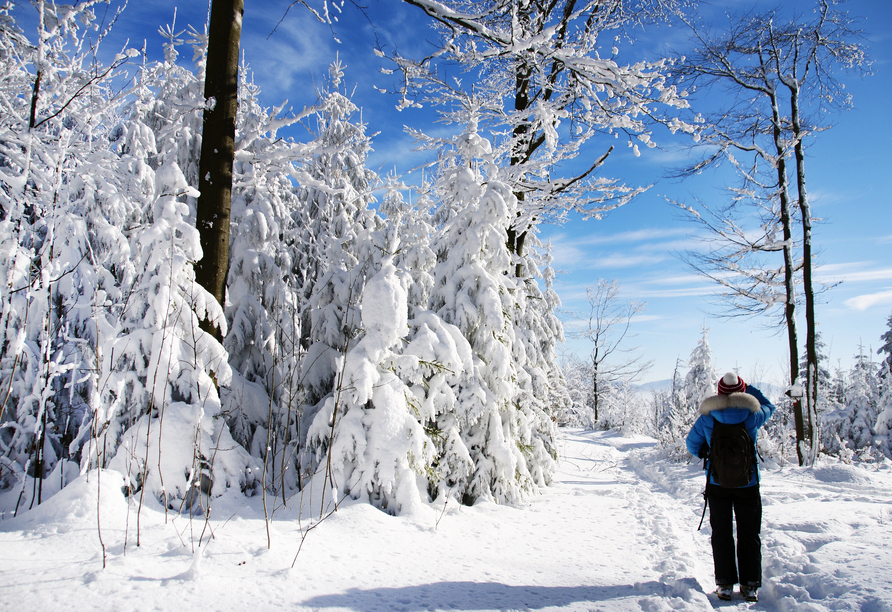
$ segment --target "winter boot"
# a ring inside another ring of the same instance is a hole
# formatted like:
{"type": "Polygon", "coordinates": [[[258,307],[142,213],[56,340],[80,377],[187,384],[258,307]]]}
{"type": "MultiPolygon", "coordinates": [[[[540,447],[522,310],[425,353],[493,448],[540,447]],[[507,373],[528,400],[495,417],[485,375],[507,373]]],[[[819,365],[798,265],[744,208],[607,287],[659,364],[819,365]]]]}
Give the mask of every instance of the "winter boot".
{"type": "Polygon", "coordinates": [[[718,584],[716,591],[716,594],[720,600],[728,601],[732,599],[733,585],[718,584]]]}
{"type": "Polygon", "coordinates": [[[740,590],[741,594],[745,601],[750,602],[758,602],[758,591],[759,587],[757,586],[741,585],[740,590]]]}

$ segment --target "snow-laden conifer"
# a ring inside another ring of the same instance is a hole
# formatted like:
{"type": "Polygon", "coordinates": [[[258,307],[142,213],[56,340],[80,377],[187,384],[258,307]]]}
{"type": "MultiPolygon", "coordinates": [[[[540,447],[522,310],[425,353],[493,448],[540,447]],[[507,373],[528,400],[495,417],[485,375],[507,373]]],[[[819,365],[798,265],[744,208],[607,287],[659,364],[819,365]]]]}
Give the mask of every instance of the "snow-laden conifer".
{"type": "Polygon", "coordinates": [[[717,377],[715,370],[711,348],[708,341],[709,328],[703,325],[701,329],[701,337],[687,361],[689,368],[686,374],[682,377],[677,364],[673,376],[672,387],[665,393],[660,395],[657,404],[661,410],[658,423],[660,441],[676,459],[686,459],[689,455],[684,445],[686,437],[698,416],[700,405],[705,398],[715,394],[717,377]]]}
{"type": "MultiPolygon", "coordinates": [[[[317,412],[337,391],[337,377],[345,354],[355,347],[362,334],[359,305],[366,280],[378,270],[385,246],[380,233],[383,224],[380,217],[369,206],[374,200],[371,191],[378,179],[364,164],[371,145],[363,123],[354,121],[356,106],[341,91],[342,66],[336,62],[331,67],[330,89],[320,94],[322,110],[316,115],[316,136],[312,145],[315,149],[303,172],[297,177],[301,184],[299,195],[300,207],[294,214],[295,222],[300,229],[294,267],[300,303],[301,344],[305,351],[300,370],[304,396],[300,436],[305,435],[307,425],[314,421],[317,412]]],[[[307,468],[313,469],[313,458],[320,453],[311,445],[307,450],[307,468]]]]}
{"type": "Polygon", "coordinates": [[[138,277],[124,317],[124,329],[111,348],[116,363],[121,365],[118,377],[126,379],[123,388],[141,387],[139,395],[131,392],[109,406],[109,418],[121,410],[130,411],[132,424],[120,437],[120,448],[109,466],[128,475],[132,489],[145,488],[170,508],[198,508],[200,495],[203,509],[207,510],[208,496],[218,496],[233,486],[245,490],[253,485],[250,457],[232,439],[222,411],[217,385],[228,385],[231,375],[225,350],[211,335],[199,328],[199,321],[206,318],[225,331],[226,323],[222,308],[194,279],[192,264],[200,255],[197,230],[188,220],[189,210],[184,198],[196,195],[177,164],[177,144],[171,138],[159,154],[161,164],[155,172],[155,199],[150,223],[135,238],[139,254],[138,277]]]}
{"type": "Polygon", "coordinates": [[[168,508],[208,511],[210,499],[230,489],[253,490],[253,464],[248,454],[233,441],[222,410],[218,387],[230,384],[231,372],[223,346],[198,326],[204,318],[226,331],[227,325],[221,305],[194,281],[193,263],[202,256],[193,217],[197,180],[195,159],[203,104],[200,81],[205,39],[193,31],[193,47],[198,63],[197,74],[177,64],[179,35],[172,26],[160,31],[167,39],[164,61],[141,67],[128,115],[121,124],[120,163],[140,213],[128,231],[137,275],[121,305],[122,311],[102,356],[103,397],[93,413],[94,458],[100,465],[114,468],[126,475],[131,491],[154,496],[168,508]]]}
{"type": "Polygon", "coordinates": [[[386,218],[385,230],[387,243],[393,243],[398,236],[399,246],[393,257],[394,265],[402,271],[405,279],[409,282],[408,293],[408,301],[411,313],[415,308],[426,309],[433,283],[432,269],[436,263],[436,255],[431,248],[431,240],[436,231],[431,214],[433,206],[424,184],[420,187],[420,195],[416,204],[412,205],[404,199],[397,177],[392,173],[386,177],[388,187],[379,206],[379,213],[386,218]]]}
{"type": "Polygon", "coordinates": [[[410,399],[410,392],[393,371],[392,363],[397,357],[394,351],[408,331],[407,293],[389,256],[384,259],[379,271],[365,284],[361,300],[361,321],[364,334],[344,355],[336,391],[326,399],[310,426],[308,440],[311,447],[317,449],[317,462],[323,469],[324,480],[334,496],[349,495],[354,498],[366,500],[384,510],[394,513],[415,509],[427,492],[419,489],[418,477],[424,475],[433,455],[433,448],[419,420],[420,415],[410,399]]]}
{"type": "MultiPolygon", "coordinates": [[[[887,325],[888,329],[882,334],[881,338],[882,344],[877,351],[877,355],[885,355],[882,361],[886,372],[892,371],[892,314],[887,319],[887,325]]],[[[892,384],[887,377],[886,379],[888,384],[892,384]]]]}
{"type": "Polygon", "coordinates": [[[873,458],[872,450],[877,432],[875,428],[879,421],[880,409],[879,372],[869,353],[861,346],[855,358],[855,363],[849,374],[845,391],[846,404],[826,414],[822,424],[822,434],[824,449],[832,454],[844,457],[851,457],[853,453],[860,458],[869,460],[873,458]]]}
{"type": "Polygon", "coordinates": [[[249,68],[243,65],[241,70],[230,226],[231,237],[226,314],[229,330],[224,340],[233,372],[233,382],[223,390],[224,405],[234,437],[254,455],[267,461],[266,484],[276,483],[288,475],[287,486],[297,487],[296,422],[301,399],[299,375],[300,359],[299,299],[295,285],[294,265],[298,256],[297,228],[292,215],[299,205],[290,177],[297,173],[308,154],[306,146],[289,138],[280,138],[277,131],[312,113],[312,108],[288,117],[282,117],[283,107],[269,109],[262,106],[249,68]]]}
{"type": "Polygon", "coordinates": [[[701,330],[701,339],[689,357],[688,364],[690,368],[684,378],[685,397],[687,410],[693,415],[691,419],[695,419],[702,401],[707,397],[716,394],[715,384],[718,379],[713,361],[712,350],[708,341],[709,328],[704,325],[701,330]]]}
{"type": "MultiPolygon", "coordinates": [[[[875,443],[879,451],[892,460],[892,385],[886,384],[879,398],[877,408],[878,415],[876,423],[874,427],[875,433],[875,443]]],[[[892,379],[892,366],[887,362],[883,362],[881,375],[886,382],[892,379]]]]}
{"type": "Polygon", "coordinates": [[[465,132],[455,139],[454,147],[444,160],[437,186],[443,224],[434,246],[438,256],[431,307],[445,322],[457,326],[471,345],[479,380],[477,389],[467,389],[460,405],[463,420],[468,424],[462,436],[475,468],[464,494],[467,501],[482,497],[502,501],[516,501],[546,482],[551,470],[548,453],[535,409],[521,399],[521,380],[527,376],[518,360],[524,347],[517,341],[513,317],[517,308],[517,284],[504,273],[511,261],[506,244],[506,224],[517,212],[517,201],[509,187],[499,180],[489,141],[478,134],[476,120],[472,119],[465,132]]]}

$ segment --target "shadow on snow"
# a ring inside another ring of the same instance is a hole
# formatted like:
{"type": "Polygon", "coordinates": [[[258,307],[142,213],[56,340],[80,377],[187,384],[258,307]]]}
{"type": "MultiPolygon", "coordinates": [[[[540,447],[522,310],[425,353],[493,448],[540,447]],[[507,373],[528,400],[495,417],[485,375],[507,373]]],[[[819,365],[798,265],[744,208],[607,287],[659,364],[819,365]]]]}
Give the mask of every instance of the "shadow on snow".
{"type": "Polygon", "coordinates": [[[663,597],[672,595],[672,588],[665,584],[653,581],[634,585],[553,587],[545,586],[515,586],[498,583],[460,582],[447,582],[391,588],[351,589],[343,593],[317,596],[301,602],[302,606],[313,608],[331,608],[352,609],[360,612],[381,611],[419,612],[431,610],[534,610],[550,607],[562,607],[577,603],[589,602],[594,603],[653,596],[663,597]]]}

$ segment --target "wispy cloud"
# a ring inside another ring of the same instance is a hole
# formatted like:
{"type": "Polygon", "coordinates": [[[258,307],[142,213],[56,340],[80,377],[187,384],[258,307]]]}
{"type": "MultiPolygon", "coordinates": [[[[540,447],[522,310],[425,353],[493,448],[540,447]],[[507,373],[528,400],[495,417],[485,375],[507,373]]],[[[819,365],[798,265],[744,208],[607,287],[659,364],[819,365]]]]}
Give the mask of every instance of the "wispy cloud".
{"type": "Polygon", "coordinates": [[[639,315],[631,318],[632,323],[641,323],[655,321],[663,320],[668,318],[662,315],[639,315]]]}
{"type": "Polygon", "coordinates": [[[605,256],[591,258],[585,261],[580,267],[584,269],[616,269],[637,268],[654,266],[667,259],[668,256],[617,253],[613,253],[605,256]]]}
{"type": "Polygon", "coordinates": [[[648,280],[648,283],[654,285],[685,285],[699,282],[703,283],[703,278],[694,274],[688,275],[678,275],[666,277],[658,277],[648,280]]]}
{"type": "Polygon", "coordinates": [[[579,270],[625,270],[638,268],[645,272],[673,257],[673,253],[691,246],[690,231],[685,228],[668,229],[660,228],[651,228],[606,235],[588,235],[580,237],[569,237],[566,232],[549,233],[542,238],[552,244],[555,267],[579,270]]]}
{"type": "Polygon", "coordinates": [[[878,305],[892,304],[892,290],[887,290],[876,293],[861,295],[848,299],[843,303],[849,308],[859,311],[863,311],[878,305]]]}
{"type": "Polygon", "coordinates": [[[821,282],[834,282],[843,281],[851,283],[854,282],[869,282],[892,279],[892,267],[869,269],[877,263],[868,261],[824,265],[819,267],[816,275],[821,282]]]}
{"type": "Polygon", "coordinates": [[[330,29],[310,19],[289,18],[279,23],[276,32],[267,38],[277,21],[269,18],[263,26],[245,33],[246,60],[254,71],[255,82],[261,87],[265,99],[276,101],[287,99],[298,108],[315,100],[316,90],[322,86],[330,64],[336,58],[336,48],[330,29]]]}
{"type": "Polygon", "coordinates": [[[673,289],[657,290],[659,289],[650,290],[644,289],[641,293],[642,298],[680,298],[705,296],[713,294],[716,290],[716,286],[711,285],[707,286],[683,287],[673,289]]]}
{"type": "Polygon", "coordinates": [[[581,237],[567,239],[565,234],[561,233],[553,236],[552,240],[557,241],[558,239],[569,242],[578,247],[587,247],[599,245],[618,244],[624,244],[629,245],[642,242],[662,242],[669,238],[686,236],[691,232],[686,228],[644,228],[646,229],[607,234],[591,234],[581,237]]]}

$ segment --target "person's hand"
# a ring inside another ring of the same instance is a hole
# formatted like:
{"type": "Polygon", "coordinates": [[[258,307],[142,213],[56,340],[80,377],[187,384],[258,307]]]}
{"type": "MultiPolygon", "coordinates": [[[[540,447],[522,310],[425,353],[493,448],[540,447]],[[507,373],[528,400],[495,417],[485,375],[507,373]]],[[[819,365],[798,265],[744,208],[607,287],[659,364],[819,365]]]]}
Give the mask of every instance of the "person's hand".
{"type": "Polygon", "coordinates": [[[709,448],[708,444],[703,444],[700,448],[698,452],[698,458],[704,459],[709,457],[709,448]]]}

